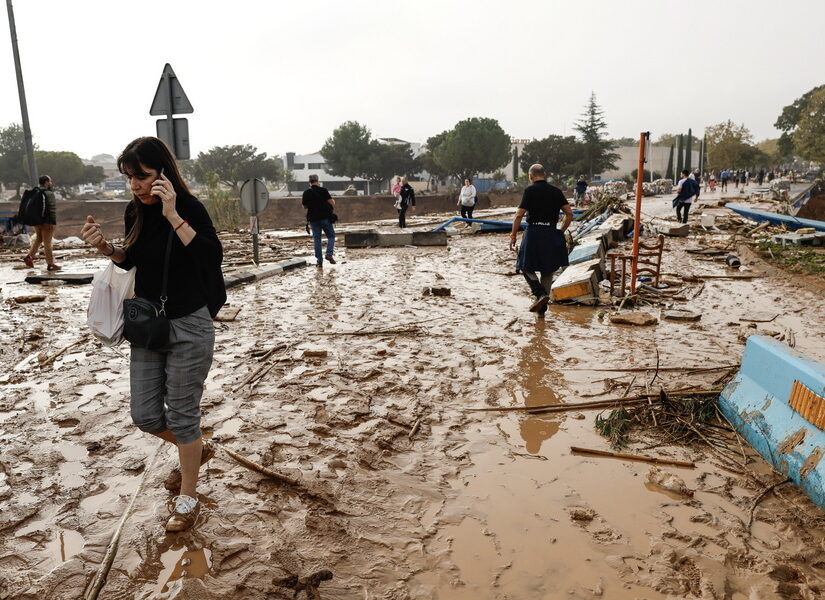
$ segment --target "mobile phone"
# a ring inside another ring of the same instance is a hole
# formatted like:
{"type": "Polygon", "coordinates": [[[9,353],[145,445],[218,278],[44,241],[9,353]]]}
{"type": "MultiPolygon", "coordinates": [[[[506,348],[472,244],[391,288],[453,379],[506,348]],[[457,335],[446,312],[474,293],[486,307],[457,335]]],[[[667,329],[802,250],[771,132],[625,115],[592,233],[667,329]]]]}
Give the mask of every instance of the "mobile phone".
{"type": "MultiPolygon", "coordinates": [[[[163,167],[161,167],[157,180],[159,180],[163,177],[164,171],[163,167]]],[[[157,195],[153,195],[153,197],[160,201],[162,201],[162,199],[157,195]]]]}

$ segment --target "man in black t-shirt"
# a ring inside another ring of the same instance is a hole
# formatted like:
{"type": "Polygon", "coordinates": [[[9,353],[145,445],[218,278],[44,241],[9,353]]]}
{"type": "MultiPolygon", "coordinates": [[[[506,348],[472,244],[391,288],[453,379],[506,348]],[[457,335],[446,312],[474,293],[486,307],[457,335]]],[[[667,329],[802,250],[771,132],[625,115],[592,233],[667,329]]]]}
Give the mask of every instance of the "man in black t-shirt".
{"type": "Polygon", "coordinates": [[[323,266],[321,230],[325,233],[327,238],[327,247],[326,258],[329,263],[336,264],[333,256],[335,237],[335,231],[333,225],[334,216],[333,212],[335,203],[328,190],[321,186],[317,175],[309,175],[310,188],[304,191],[302,198],[302,204],[307,210],[307,218],[313,234],[316,263],[317,268],[323,266]]]}
{"type": "Polygon", "coordinates": [[[561,267],[568,265],[568,256],[564,232],[572,222],[573,212],[562,191],[546,182],[546,174],[542,165],[536,163],[530,167],[528,174],[532,184],[526,188],[513,223],[510,239],[510,249],[514,251],[518,232],[525,213],[528,226],[523,236],[515,268],[522,272],[536,299],[529,310],[543,315],[546,310],[553,273],[561,267]],[[565,217],[561,228],[557,227],[560,211],[564,212],[565,217]]]}

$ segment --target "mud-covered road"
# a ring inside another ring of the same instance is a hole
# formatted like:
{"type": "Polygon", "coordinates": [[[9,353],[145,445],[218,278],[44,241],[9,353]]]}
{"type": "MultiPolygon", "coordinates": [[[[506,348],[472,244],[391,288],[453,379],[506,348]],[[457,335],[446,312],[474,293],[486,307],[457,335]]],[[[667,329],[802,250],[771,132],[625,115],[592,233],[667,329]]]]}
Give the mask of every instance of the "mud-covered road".
{"type": "MultiPolygon", "coordinates": [[[[39,363],[84,336],[89,286],[41,287],[20,283],[27,272],[10,252],[0,255],[0,332],[0,599],[73,600],[83,596],[128,502],[145,477],[101,598],[261,599],[294,597],[280,579],[330,569],[335,577],[319,587],[323,599],[714,598],[817,598],[825,594],[825,520],[801,492],[787,485],[760,502],[751,531],[746,527],[752,502],[762,488],[720,468],[714,457],[696,448],[663,445],[647,452],[698,463],[696,470],[663,467],[682,478],[694,496],[674,494],[647,482],[648,464],[570,454],[570,445],[609,449],[608,442],[593,430],[595,411],[539,415],[466,411],[474,407],[569,403],[622,395],[632,375],[587,369],[655,365],[707,367],[740,362],[740,319],[756,313],[778,315],[758,328],[794,332],[798,350],[825,361],[825,310],[821,298],[777,275],[745,280],[708,279],[696,299],[680,305],[703,313],[699,323],[660,322],[655,327],[620,327],[598,317],[599,308],[551,305],[543,322],[530,313],[526,283],[513,275],[506,234],[451,237],[449,247],[342,250],[339,265],[293,271],[229,291],[229,304],[242,308],[236,321],[218,324],[215,359],[204,395],[204,431],[230,448],[274,470],[301,479],[303,487],[292,488],[245,469],[221,453],[208,464],[199,489],[206,509],[193,531],[171,536],[162,531],[170,495],[161,484],[175,461],[174,449],[133,428],[128,413],[128,346],[111,350],[86,339],[43,367],[39,363]],[[423,286],[450,286],[451,297],[422,296],[423,286]],[[18,304],[13,297],[44,294],[44,302],[18,304]],[[263,375],[252,384],[239,385],[261,367],[263,375]]],[[[686,254],[684,249],[709,240],[668,239],[664,271],[676,274],[725,273],[724,264],[686,254]]],[[[65,271],[90,272],[106,263],[81,249],[60,251],[65,271]]],[[[661,372],[655,385],[709,384],[720,375],[661,372]]],[[[766,483],[777,480],[762,460],[750,453],[749,468],[766,483]]],[[[307,255],[309,241],[279,241],[281,252],[307,255]]],[[[642,391],[651,374],[635,373],[631,393],[642,391]]]]}

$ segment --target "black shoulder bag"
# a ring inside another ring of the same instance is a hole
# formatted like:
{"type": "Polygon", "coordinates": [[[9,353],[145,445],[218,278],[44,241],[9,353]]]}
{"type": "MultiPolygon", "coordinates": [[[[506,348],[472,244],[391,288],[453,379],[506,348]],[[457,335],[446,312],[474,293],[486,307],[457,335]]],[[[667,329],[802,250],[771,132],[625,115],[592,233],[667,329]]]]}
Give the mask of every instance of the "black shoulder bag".
{"type": "Polygon", "coordinates": [[[170,324],[165,311],[169,263],[174,232],[170,230],[166,247],[160,299],[160,304],[138,297],[125,300],[123,304],[124,322],[123,337],[133,345],[139,347],[150,350],[160,350],[168,344],[170,324]]]}

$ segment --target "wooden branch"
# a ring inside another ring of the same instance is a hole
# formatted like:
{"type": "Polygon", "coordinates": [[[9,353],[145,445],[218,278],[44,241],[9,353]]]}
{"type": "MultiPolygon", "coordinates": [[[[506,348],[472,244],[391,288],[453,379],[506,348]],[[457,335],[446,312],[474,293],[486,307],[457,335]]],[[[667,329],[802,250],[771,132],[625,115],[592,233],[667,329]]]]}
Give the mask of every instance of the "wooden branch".
{"type": "Polygon", "coordinates": [[[714,367],[658,367],[654,365],[643,367],[619,368],[601,368],[595,367],[573,368],[561,369],[569,371],[590,371],[613,372],[641,372],[657,370],[661,372],[668,371],[676,371],[678,372],[685,371],[697,373],[702,372],[708,372],[724,370],[735,368],[739,368],[740,365],[722,365],[714,367]]]}
{"type": "Polygon", "coordinates": [[[84,335],[78,340],[73,343],[66,346],[59,351],[55,354],[41,362],[39,366],[44,367],[50,364],[65,353],[68,350],[88,340],[88,335],[84,335]]]}
{"type": "Polygon", "coordinates": [[[119,523],[113,534],[97,572],[88,589],[88,591],[84,597],[85,600],[96,600],[106,581],[107,576],[113,563],[118,547],[123,528],[128,518],[131,514],[136,500],[141,494],[148,474],[153,468],[158,452],[162,445],[161,442],[156,448],[149,466],[145,469],[137,487],[133,493],[129,503],[121,518],[119,523]]]}
{"type": "Polygon", "coordinates": [[[753,522],[755,509],[759,503],[767,494],[780,485],[791,482],[790,477],[766,487],[755,497],[750,508],[747,526],[747,530],[750,531],[753,522]]]}
{"type": "MultiPolygon", "coordinates": [[[[658,399],[661,393],[656,393],[647,393],[629,397],[617,398],[588,402],[568,404],[546,404],[530,406],[490,407],[464,409],[469,412],[509,412],[513,411],[540,412],[565,412],[570,411],[609,408],[620,405],[646,404],[650,398],[658,399]]],[[[685,391],[665,391],[667,395],[676,397],[699,396],[719,394],[723,389],[685,391]]]]}
{"type": "Polygon", "coordinates": [[[607,451],[571,446],[570,451],[592,455],[638,461],[689,468],[696,468],[696,463],[655,457],[644,455],[640,455],[607,451]]]}
{"type": "Polygon", "coordinates": [[[275,472],[243,456],[221,444],[215,443],[216,447],[221,449],[228,455],[244,466],[250,469],[274,479],[292,486],[301,487],[302,484],[299,481],[275,472]]]}

